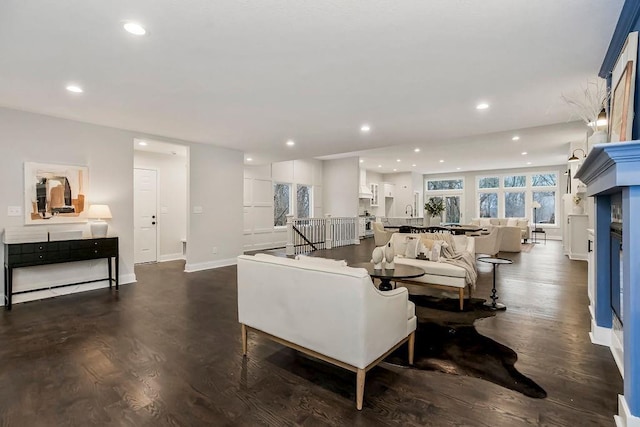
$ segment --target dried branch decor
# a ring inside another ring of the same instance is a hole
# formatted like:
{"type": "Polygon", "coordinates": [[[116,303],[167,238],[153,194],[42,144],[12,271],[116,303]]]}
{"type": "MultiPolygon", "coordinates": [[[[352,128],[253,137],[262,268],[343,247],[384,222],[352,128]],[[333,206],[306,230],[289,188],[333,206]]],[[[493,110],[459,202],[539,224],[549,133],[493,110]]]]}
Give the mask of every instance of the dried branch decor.
{"type": "Polygon", "coordinates": [[[588,80],[586,87],[582,88],[580,92],[569,95],[562,94],[561,97],[571,108],[573,114],[583,120],[588,125],[592,127],[596,127],[596,122],[601,111],[607,107],[610,94],[607,88],[605,79],[597,78],[594,80],[588,80]]]}

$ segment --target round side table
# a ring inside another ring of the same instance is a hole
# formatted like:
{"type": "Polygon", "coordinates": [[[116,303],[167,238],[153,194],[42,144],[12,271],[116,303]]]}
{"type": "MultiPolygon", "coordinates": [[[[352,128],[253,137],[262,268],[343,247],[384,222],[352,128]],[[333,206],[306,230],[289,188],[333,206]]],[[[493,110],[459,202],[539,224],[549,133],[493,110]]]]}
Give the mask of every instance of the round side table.
{"type": "Polygon", "coordinates": [[[493,284],[491,294],[492,303],[488,301],[483,304],[493,310],[506,310],[506,306],[501,303],[497,303],[496,300],[499,299],[497,295],[496,284],[496,271],[498,266],[502,264],[511,264],[514,262],[509,259],[494,257],[479,257],[478,261],[489,263],[493,265],[493,284]]]}

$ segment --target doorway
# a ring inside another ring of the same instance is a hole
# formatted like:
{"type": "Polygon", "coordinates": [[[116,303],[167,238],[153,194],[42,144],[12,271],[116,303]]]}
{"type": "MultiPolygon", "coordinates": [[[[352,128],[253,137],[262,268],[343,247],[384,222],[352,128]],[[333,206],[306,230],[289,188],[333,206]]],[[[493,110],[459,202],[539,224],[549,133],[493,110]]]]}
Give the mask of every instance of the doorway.
{"type": "Polygon", "coordinates": [[[186,256],[187,239],[188,203],[189,184],[188,177],[189,163],[188,159],[189,151],[187,146],[148,139],[134,139],[134,263],[141,263],[185,260],[186,256]]]}
{"type": "Polygon", "coordinates": [[[157,262],[157,170],[134,168],[134,263],[144,263],[157,262]]]}

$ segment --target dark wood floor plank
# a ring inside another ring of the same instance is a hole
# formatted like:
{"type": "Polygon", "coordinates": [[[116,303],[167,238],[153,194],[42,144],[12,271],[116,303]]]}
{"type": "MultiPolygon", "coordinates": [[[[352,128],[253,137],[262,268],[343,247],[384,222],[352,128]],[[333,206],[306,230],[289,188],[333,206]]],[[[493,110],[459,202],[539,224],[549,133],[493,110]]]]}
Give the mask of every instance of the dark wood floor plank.
{"type": "MultiPolygon", "coordinates": [[[[237,322],[236,268],[231,267],[186,274],[180,261],[135,267],[139,283],[120,287],[120,292],[101,290],[15,305],[13,311],[0,314],[0,425],[68,425],[75,426],[98,425],[130,426],[155,425],[400,426],[612,426],[622,381],[608,349],[590,344],[586,289],[586,263],[566,259],[558,242],[549,241],[546,245],[537,245],[528,253],[499,255],[514,259],[514,264],[498,268],[499,299],[507,305],[507,311],[475,322],[478,332],[513,349],[518,355],[517,369],[541,385],[549,393],[547,399],[534,399],[480,379],[405,368],[384,363],[368,372],[363,411],[355,410],[355,374],[306,356],[250,333],[247,359],[241,356],[240,328],[237,322]]],[[[313,254],[353,262],[369,261],[373,247],[372,238],[356,245],[313,254]]],[[[492,266],[479,263],[479,279],[475,297],[488,298],[492,281],[492,266]]],[[[411,292],[425,292],[424,288],[410,287],[411,292]]]]}

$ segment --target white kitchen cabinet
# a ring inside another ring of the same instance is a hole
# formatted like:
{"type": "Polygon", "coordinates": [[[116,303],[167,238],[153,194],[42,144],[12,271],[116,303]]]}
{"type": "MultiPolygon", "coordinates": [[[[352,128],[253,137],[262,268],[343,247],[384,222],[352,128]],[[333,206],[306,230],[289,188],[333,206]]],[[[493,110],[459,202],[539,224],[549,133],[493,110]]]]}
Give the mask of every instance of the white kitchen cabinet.
{"type": "Polygon", "coordinates": [[[385,183],[383,185],[384,193],[384,197],[393,198],[395,195],[395,184],[385,183]]]}
{"type": "Polygon", "coordinates": [[[370,185],[370,189],[372,193],[371,207],[372,206],[379,206],[378,197],[378,184],[376,183],[371,183],[370,185]]]}
{"type": "Polygon", "coordinates": [[[587,260],[588,252],[588,235],[587,231],[588,223],[588,215],[584,214],[569,214],[567,217],[567,240],[569,244],[568,249],[568,255],[571,260],[587,260]]]}
{"type": "Polygon", "coordinates": [[[360,238],[364,238],[365,236],[366,222],[366,218],[364,217],[359,217],[358,230],[358,237],[360,238]]]}

